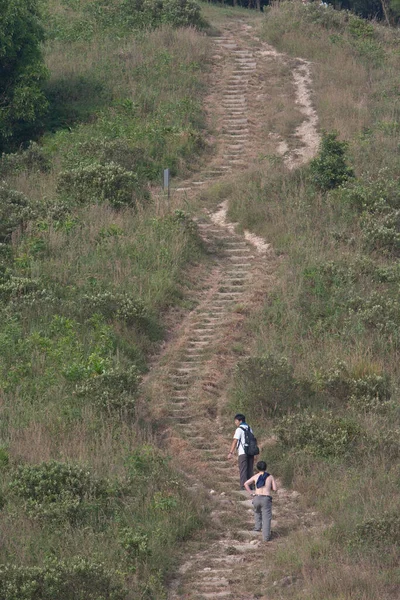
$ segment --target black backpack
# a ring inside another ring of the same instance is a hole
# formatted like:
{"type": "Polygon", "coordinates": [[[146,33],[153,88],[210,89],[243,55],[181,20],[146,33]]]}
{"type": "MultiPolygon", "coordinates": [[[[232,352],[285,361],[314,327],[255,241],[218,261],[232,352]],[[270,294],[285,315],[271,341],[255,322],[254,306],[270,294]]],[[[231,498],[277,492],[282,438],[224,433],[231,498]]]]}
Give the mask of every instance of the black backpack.
{"type": "Polygon", "coordinates": [[[240,426],[240,427],[244,432],[244,450],[246,455],[251,456],[255,456],[260,453],[259,449],[257,445],[257,441],[253,433],[251,432],[250,427],[245,428],[240,426]]]}

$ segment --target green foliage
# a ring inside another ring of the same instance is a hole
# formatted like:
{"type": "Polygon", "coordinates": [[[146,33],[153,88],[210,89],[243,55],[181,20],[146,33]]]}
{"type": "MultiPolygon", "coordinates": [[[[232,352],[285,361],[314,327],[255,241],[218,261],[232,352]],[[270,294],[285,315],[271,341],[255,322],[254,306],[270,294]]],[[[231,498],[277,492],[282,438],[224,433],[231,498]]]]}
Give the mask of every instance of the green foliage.
{"type": "Polygon", "coordinates": [[[391,395],[391,383],[389,375],[377,372],[366,364],[361,366],[357,374],[357,368],[350,369],[344,362],[339,361],[334,368],[330,369],[327,373],[320,375],[318,384],[328,396],[332,396],[340,402],[347,402],[359,409],[366,410],[372,410],[380,407],[390,399],[391,395]]]}
{"type": "Polygon", "coordinates": [[[234,391],[235,405],[251,417],[258,420],[284,413],[291,407],[297,406],[302,401],[302,391],[305,396],[306,391],[300,382],[294,378],[293,369],[285,357],[278,357],[272,354],[261,357],[249,357],[240,362],[236,368],[234,384],[234,391]]]}
{"type": "Polygon", "coordinates": [[[42,147],[35,142],[31,142],[26,150],[8,154],[3,153],[0,159],[0,173],[3,177],[12,174],[19,173],[25,171],[47,173],[50,169],[50,162],[49,158],[44,151],[42,147]]]}
{"type": "Polygon", "coordinates": [[[140,374],[138,368],[133,364],[129,369],[124,370],[120,367],[110,368],[96,376],[85,380],[82,384],[77,385],[75,393],[77,397],[81,397],[89,400],[92,404],[110,412],[117,410],[132,411],[135,406],[135,400],[140,380],[140,374]]]}
{"type": "Polygon", "coordinates": [[[80,310],[82,314],[88,317],[96,313],[103,315],[107,320],[115,319],[124,322],[129,325],[144,326],[151,319],[143,302],[139,299],[134,300],[129,294],[109,291],[99,291],[83,294],[80,298],[80,310]]]}
{"type": "Polygon", "coordinates": [[[201,15],[201,7],[193,0],[91,0],[80,7],[79,4],[64,3],[67,11],[49,15],[50,26],[48,34],[50,38],[70,42],[91,40],[95,35],[98,28],[108,31],[117,30],[119,34],[136,29],[143,29],[156,28],[166,23],[174,27],[186,27],[190,26],[200,28],[205,27],[206,23],[201,15]]]}
{"type": "Polygon", "coordinates": [[[27,197],[23,193],[10,189],[6,184],[0,184],[0,243],[10,242],[12,233],[26,224],[29,219],[33,218],[35,213],[27,197]]]}
{"type": "Polygon", "coordinates": [[[83,203],[101,203],[106,202],[116,209],[127,207],[136,208],[149,198],[149,194],[133,171],[128,171],[113,162],[105,165],[93,164],[60,173],[57,188],[59,193],[76,202],[83,203]]]}
{"type": "Polygon", "coordinates": [[[278,439],[284,448],[295,450],[305,450],[317,456],[325,458],[338,458],[350,452],[362,437],[361,427],[353,419],[336,416],[332,412],[318,413],[306,412],[283,416],[275,428],[278,439]]]}
{"type": "Polygon", "coordinates": [[[360,211],[373,211],[377,208],[385,206],[395,209],[400,208],[400,179],[392,175],[387,168],[382,168],[378,173],[373,175],[368,173],[364,174],[363,178],[346,182],[338,193],[338,198],[343,202],[348,203],[353,207],[360,211]]]}
{"type": "Polygon", "coordinates": [[[380,266],[375,264],[364,256],[353,263],[349,261],[340,263],[328,262],[322,265],[310,266],[304,269],[302,283],[298,297],[298,306],[308,327],[312,327],[315,332],[322,333],[340,332],[351,337],[365,331],[378,331],[394,344],[399,342],[398,334],[400,322],[399,305],[397,299],[397,286],[400,280],[398,265],[380,266]],[[377,284],[381,284],[378,290],[377,284]]]}
{"type": "Polygon", "coordinates": [[[113,25],[137,27],[141,28],[156,27],[164,23],[177,27],[193,26],[194,27],[203,27],[205,23],[201,16],[201,10],[199,5],[193,0],[123,0],[111,4],[102,0],[101,3],[97,2],[88,7],[88,11],[98,19],[105,25],[113,25]]]}
{"type": "Polygon", "coordinates": [[[360,223],[362,228],[364,241],[366,246],[369,250],[378,251],[389,256],[396,257],[400,256],[400,209],[392,209],[386,206],[380,207],[376,206],[374,212],[367,212],[363,215],[360,223]]]}
{"type": "Polygon", "coordinates": [[[43,567],[33,567],[10,565],[0,565],[0,597],[4,600],[52,600],[59,598],[65,600],[126,600],[126,592],[118,581],[118,577],[113,571],[106,568],[104,564],[94,562],[82,557],[77,557],[69,561],[53,558],[47,560],[43,567]]]}
{"type": "Polygon", "coordinates": [[[47,71],[44,65],[40,45],[43,38],[43,28],[40,21],[39,4],[37,0],[0,0],[0,12],[2,16],[0,24],[0,104],[2,108],[0,115],[0,150],[4,150],[12,145],[16,145],[27,140],[46,112],[47,108],[47,103],[42,89],[42,85],[47,76],[47,71]]]}
{"type": "Polygon", "coordinates": [[[199,5],[193,0],[163,0],[161,14],[161,22],[166,23],[175,27],[183,27],[188,26],[203,27],[205,23],[201,16],[201,10],[199,5]]]}
{"type": "Polygon", "coordinates": [[[52,398],[57,389],[57,395],[68,396],[77,382],[102,374],[113,367],[112,355],[115,343],[115,339],[112,329],[103,322],[101,318],[94,318],[83,326],[72,319],[56,314],[46,326],[43,322],[41,330],[33,330],[29,335],[24,335],[22,326],[18,319],[8,319],[1,331],[1,354],[0,387],[6,392],[12,393],[18,388],[20,394],[29,396],[31,403],[39,400],[45,406],[52,398]]]}
{"type": "Polygon", "coordinates": [[[377,514],[372,518],[366,519],[361,523],[358,524],[354,533],[354,541],[358,543],[371,544],[376,544],[387,547],[390,544],[400,544],[400,515],[398,510],[392,512],[386,511],[381,514],[377,514]]]}
{"type": "Polygon", "coordinates": [[[350,178],[354,177],[354,172],[352,168],[347,165],[346,152],[348,146],[347,142],[341,141],[337,139],[337,132],[325,133],[323,135],[319,153],[317,157],[310,162],[310,169],[312,180],[323,192],[339,186],[350,178]]]}
{"type": "Polygon", "coordinates": [[[152,554],[149,545],[149,538],[147,534],[129,527],[127,527],[120,530],[119,535],[119,542],[126,553],[126,559],[130,565],[130,570],[136,570],[138,561],[142,561],[152,554]]]}
{"type": "Polygon", "coordinates": [[[97,479],[87,470],[79,466],[53,461],[36,465],[24,465],[17,467],[12,476],[10,483],[10,488],[14,495],[23,501],[24,509],[29,516],[35,519],[57,521],[61,523],[66,521],[72,524],[80,524],[84,519],[87,513],[100,508],[102,501],[108,498],[109,492],[107,482],[97,479]]]}

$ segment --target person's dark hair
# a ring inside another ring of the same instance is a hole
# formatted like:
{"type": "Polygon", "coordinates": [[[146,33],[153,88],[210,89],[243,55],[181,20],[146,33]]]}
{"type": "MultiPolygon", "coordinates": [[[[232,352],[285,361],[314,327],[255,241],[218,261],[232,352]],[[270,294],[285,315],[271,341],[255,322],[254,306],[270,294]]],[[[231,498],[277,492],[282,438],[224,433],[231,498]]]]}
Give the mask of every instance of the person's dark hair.
{"type": "Polygon", "coordinates": [[[257,470],[262,471],[266,471],[267,467],[267,465],[265,461],[258,461],[256,465],[257,470]]]}
{"type": "Polygon", "coordinates": [[[245,415],[240,413],[239,413],[235,415],[234,420],[245,421],[245,415]]]}

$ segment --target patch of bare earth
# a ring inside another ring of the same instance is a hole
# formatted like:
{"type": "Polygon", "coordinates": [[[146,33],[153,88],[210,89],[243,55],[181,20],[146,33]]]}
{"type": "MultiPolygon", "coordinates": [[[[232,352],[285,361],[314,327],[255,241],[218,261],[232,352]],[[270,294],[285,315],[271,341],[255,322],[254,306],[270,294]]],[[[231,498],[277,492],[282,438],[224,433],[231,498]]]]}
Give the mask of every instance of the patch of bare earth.
{"type": "MultiPolygon", "coordinates": [[[[265,544],[254,530],[251,500],[239,488],[237,463],[226,459],[233,425],[224,423],[223,409],[226,404],[226,389],[237,360],[236,347],[244,343],[243,324],[273,287],[278,260],[270,244],[251,233],[237,234],[235,224],[227,222],[228,200],[212,213],[203,212],[196,220],[204,242],[209,246],[212,259],[208,278],[204,280],[197,296],[198,306],[174,329],[162,354],[154,364],[142,390],[152,400],[153,414],[167,422],[165,443],[193,493],[205,492],[210,509],[210,528],[182,549],[182,563],[170,586],[169,599],[199,600],[223,598],[238,600],[272,597],[276,593],[265,591],[274,584],[265,566],[267,556],[285,543],[290,534],[315,522],[303,509],[297,492],[280,488],[274,500],[272,541],[265,544]]],[[[218,180],[252,168],[268,154],[282,154],[288,168],[294,168],[313,156],[318,146],[317,117],[311,103],[311,82],[310,65],[304,61],[289,59],[258,39],[249,24],[239,19],[224,26],[218,36],[210,41],[215,47],[210,95],[207,99],[208,118],[214,132],[215,152],[201,171],[192,179],[178,184],[173,191],[173,202],[176,206],[218,180]],[[284,127],[274,127],[274,116],[279,120],[279,105],[293,114],[293,130],[284,138],[284,127]],[[276,99],[280,84],[279,73],[282,77],[281,104],[276,99]]],[[[284,581],[275,585],[294,585],[295,581],[289,573],[284,581]]]]}

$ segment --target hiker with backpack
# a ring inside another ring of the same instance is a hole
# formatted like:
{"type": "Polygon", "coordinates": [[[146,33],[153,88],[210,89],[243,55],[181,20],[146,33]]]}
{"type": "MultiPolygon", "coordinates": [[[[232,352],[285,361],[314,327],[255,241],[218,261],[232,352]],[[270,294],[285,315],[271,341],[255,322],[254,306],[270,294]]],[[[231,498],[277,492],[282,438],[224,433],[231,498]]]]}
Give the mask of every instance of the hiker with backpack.
{"type": "Polygon", "coordinates": [[[228,455],[228,459],[232,458],[236,449],[238,454],[238,461],[241,489],[245,489],[244,484],[253,474],[254,456],[260,453],[257,445],[257,441],[251,429],[245,421],[245,415],[239,413],[235,415],[234,420],[236,428],[230,450],[228,455]]]}
{"type": "Polygon", "coordinates": [[[271,532],[272,510],[272,499],[271,492],[277,490],[277,486],[274,478],[266,470],[268,465],[263,461],[259,461],[256,466],[258,473],[247,480],[244,484],[246,490],[253,498],[253,506],[255,522],[254,531],[262,531],[263,541],[270,541],[271,532]],[[254,491],[249,487],[255,485],[254,491]]]}

